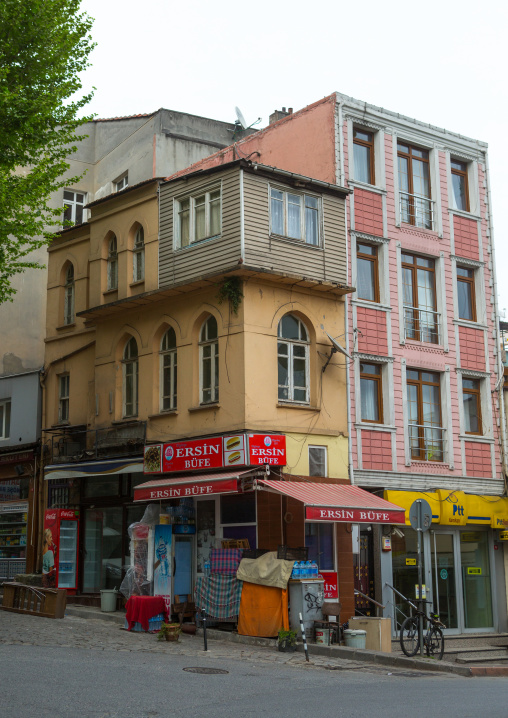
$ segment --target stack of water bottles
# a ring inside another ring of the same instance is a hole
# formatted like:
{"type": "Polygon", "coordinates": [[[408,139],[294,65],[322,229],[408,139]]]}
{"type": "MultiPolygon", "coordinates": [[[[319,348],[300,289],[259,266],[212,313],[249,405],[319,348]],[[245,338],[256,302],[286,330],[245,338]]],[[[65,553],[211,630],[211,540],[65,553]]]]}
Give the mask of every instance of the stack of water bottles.
{"type": "Polygon", "coordinates": [[[308,561],[295,561],[294,564],[291,576],[292,579],[308,580],[317,579],[319,575],[318,564],[314,561],[306,560],[308,561]]]}

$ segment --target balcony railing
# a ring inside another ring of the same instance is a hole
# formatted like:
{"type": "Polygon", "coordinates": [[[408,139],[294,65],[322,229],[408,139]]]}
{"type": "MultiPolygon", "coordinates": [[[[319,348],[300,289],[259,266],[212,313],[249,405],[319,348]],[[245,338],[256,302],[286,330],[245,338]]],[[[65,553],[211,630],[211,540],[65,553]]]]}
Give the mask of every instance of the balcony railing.
{"type": "Polygon", "coordinates": [[[422,425],[411,423],[408,426],[408,432],[411,455],[411,459],[417,461],[432,461],[443,462],[445,454],[445,439],[446,429],[438,426],[426,424],[422,425]]]}
{"type": "Polygon", "coordinates": [[[440,313],[433,310],[421,309],[408,305],[404,305],[404,338],[423,342],[437,344],[441,344],[440,329],[440,313]]]}
{"type": "Polygon", "coordinates": [[[401,222],[422,228],[432,230],[434,227],[434,218],[433,201],[427,197],[421,195],[409,193],[401,190],[399,195],[400,207],[400,214],[401,222]]]}
{"type": "Polygon", "coordinates": [[[89,430],[70,427],[66,429],[59,429],[52,437],[52,463],[63,463],[119,456],[127,456],[141,453],[146,439],[146,421],[134,421],[129,423],[99,429],[89,430]]]}

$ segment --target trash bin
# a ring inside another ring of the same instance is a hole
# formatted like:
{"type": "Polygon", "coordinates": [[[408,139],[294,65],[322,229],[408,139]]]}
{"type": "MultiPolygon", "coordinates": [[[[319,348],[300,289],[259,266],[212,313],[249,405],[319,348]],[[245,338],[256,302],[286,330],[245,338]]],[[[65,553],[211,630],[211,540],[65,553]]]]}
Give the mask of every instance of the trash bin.
{"type": "Polygon", "coordinates": [[[117,589],[111,590],[101,590],[101,612],[112,612],[116,611],[117,595],[117,589]]]}
{"type": "Polygon", "coordinates": [[[366,647],[366,630],[361,630],[345,629],[344,632],[344,637],[346,646],[351,647],[363,649],[367,648],[366,647]]]}

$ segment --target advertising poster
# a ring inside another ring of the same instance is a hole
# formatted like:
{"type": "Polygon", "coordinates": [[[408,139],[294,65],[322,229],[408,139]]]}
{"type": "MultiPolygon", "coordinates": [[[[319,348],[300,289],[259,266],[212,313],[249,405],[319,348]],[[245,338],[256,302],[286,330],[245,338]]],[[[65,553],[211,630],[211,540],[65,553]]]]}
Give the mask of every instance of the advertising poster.
{"type": "Polygon", "coordinates": [[[57,549],[58,533],[57,510],[46,510],[45,515],[44,526],[42,540],[42,585],[46,588],[56,588],[56,565],[57,549]]]}
{"type": "Polygon", "coordinates": [[[172,526],[168,524],[161,524],[154,527],[154,555],[155,559],[154,568],[154,595],[164,596],[169,598],[171,594],[172,560],[172,526]]]}

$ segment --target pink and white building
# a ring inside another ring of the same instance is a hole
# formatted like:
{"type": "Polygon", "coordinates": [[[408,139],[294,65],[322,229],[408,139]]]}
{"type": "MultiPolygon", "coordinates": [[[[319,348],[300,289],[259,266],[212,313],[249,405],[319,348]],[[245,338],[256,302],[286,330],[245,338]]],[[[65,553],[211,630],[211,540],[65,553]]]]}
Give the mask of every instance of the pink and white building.
{"type": "MultiPolygon", "coordinates": [[[[487,144],[337,94],[337,183],[355,190],[349,198],[349,283],[358,290],[349,299],[347,348],[353,359],[350,365],[350,459],[351,481],[408,508],[416,498],[426,498],[432,509],[432,529],[424,534],[425,580],[428,595],[451,632],[506,630],[506,602],[503,546],[499,540],[507,518],[503,466],[503,409],[498,400],[502,368],[497,327],[496,286],[487,144]]],[[[362,526],[364,557],[358,568],[372,578],[377,599],[394,606],[392,615],[399,621],[405,608],[403,600],[389,586],[414,600],[416,579],[416,533],[408,526],[384,537],[362,526]]]]}

